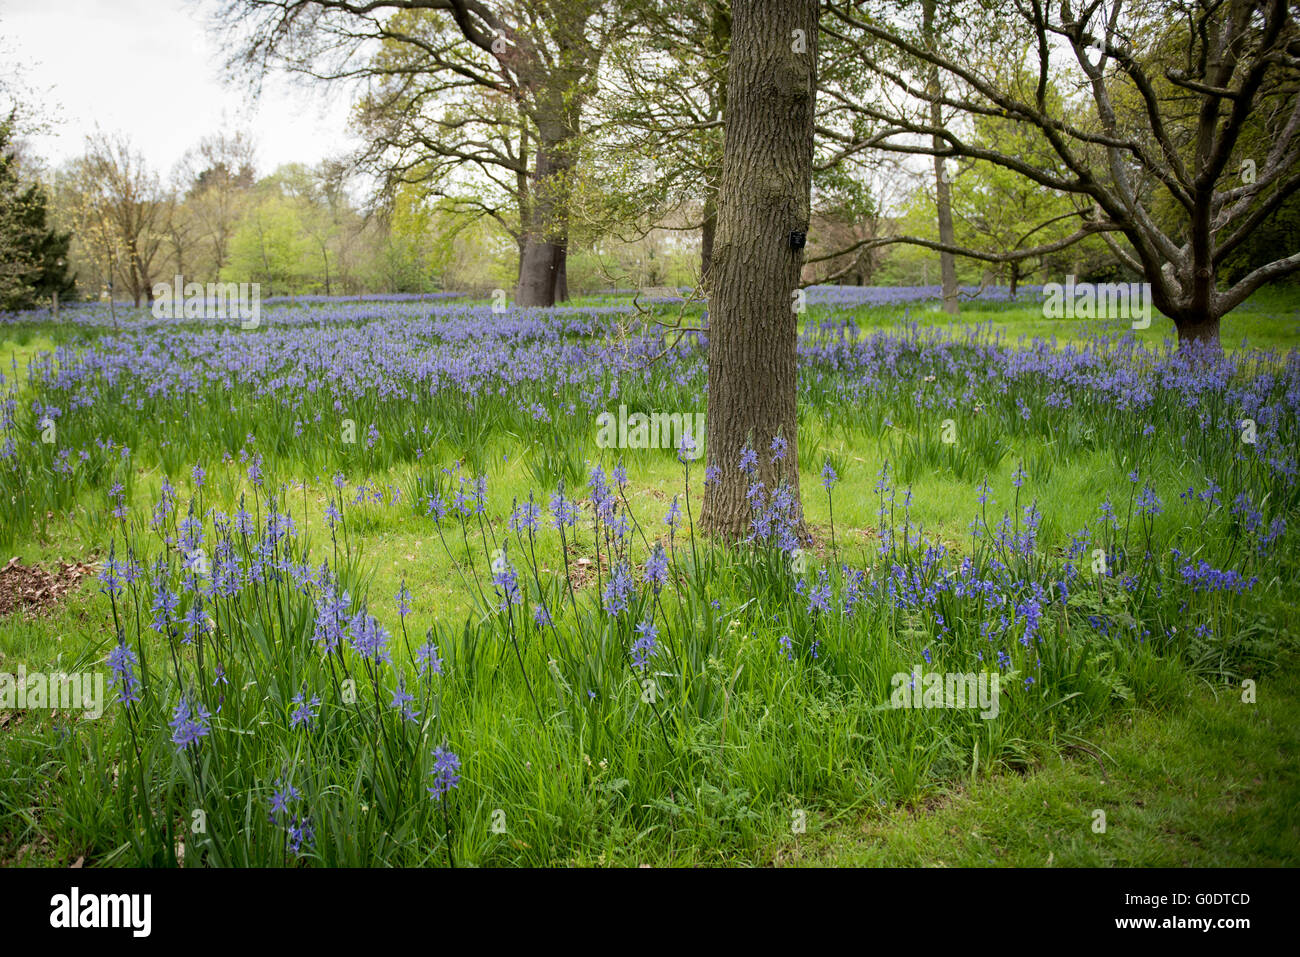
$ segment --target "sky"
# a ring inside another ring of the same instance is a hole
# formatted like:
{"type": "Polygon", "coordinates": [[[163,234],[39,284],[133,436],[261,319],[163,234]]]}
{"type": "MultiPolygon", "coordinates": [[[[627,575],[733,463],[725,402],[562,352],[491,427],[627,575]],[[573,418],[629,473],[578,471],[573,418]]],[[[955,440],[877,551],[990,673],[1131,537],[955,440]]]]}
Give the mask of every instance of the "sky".
{"type": "Polygon", "coordinates": [[[246,86],[224,83],[222,39],[205,24],[211,0],[0,0],[0,54],[8,73],[17,72],[23,87],[36,91],[51,125],[50,133],[29,137],[34,154],[53,167],[82,153],[85,136],[97,129],[126,135],[152,168],[165,177],[187,149],[212,132],[242,130],[254,141],[259,175],[287,162],[312,163],[347,150],[353,143],[347,132],[349,101],[345,94],[311,90],[280,76],[268,81],[258,102],[250,102],[246,86]]]}

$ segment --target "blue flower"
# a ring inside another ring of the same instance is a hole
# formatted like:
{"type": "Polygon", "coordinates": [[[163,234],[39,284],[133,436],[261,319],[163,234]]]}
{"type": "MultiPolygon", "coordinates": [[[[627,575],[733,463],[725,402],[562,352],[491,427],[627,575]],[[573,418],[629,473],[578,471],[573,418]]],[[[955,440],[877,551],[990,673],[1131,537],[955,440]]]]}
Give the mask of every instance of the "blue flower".
{"type": "Polygon", "coordinates": [[[837,474],[833,468],[829,459],[827,459],[822,470],[822,483],[828,493],[832,490],[838,478],[837,474]]]}
{"type": "Polygon", "coordinates": [[[647,561],[645,568],[645,579],[652,584],[657,593],[666,582],[668,567],[668,558],[661,544],[656,543],[655,549],[647,561]]]}
{"type": "Polygon", "coordinates": [[[644,670],[648,663],[649,659],[657,653],[657,627],[650,621],[645,621],[637,624],[635,629],[639,637],[633,644],[631,649],[633,666],[644,670]]]}
{"type": "Polygon", "coordinates": [[[426,788],[432,800],[441,798],[451,790],[458,787],[460,776],[458,772],[461,766],[461,762],[457,754],[440,745],[433,753],[434,765],[429,775],[434,779],[433,785],[426,788]]]}
{"type": "Polygon", "coordinates": [[[130,704],[139,702],[138,694],[140,683],[133,670],[138,663],[135,653],[126,645],[124,636],[119,636],[119,642],[108,655],[107,663],[113,674],[112,683],[118,687],[117,702],[130,704]]]}
{"type": "Polygon", "coordinates": [[[292,728],[310,724],[318,715],[318,710],[321,702],[318,696],[313,695],[310,700],[306,700],[306,692],[303,691],[293,697],[290,702],[296,706],[290,713],[290,727],[292,728]]]}
{"type": "Polygon", "coordinates": [[[438,655],[438,649],[430,637],[426,637],[426,643],[417,650],[416,655],[419,666],[419,676],[424,677],[427,673],[442,674],[443,670],[442,660],[438,655]]]}
{"type": "Polygon", "coordinates": [[[171,740],[177,747],[178,753],[185,750],[210,733],[209,719],[211,715],[201,701],[191,702],[189,698],[183,695],[177,705],[169,725],[173,730],[171,740]]]}
{"type": "Polygon", "coordinates": [[[404,679],[399,675],[397,684],[390,701],[390,708],[400,709],[402,718],[409,722],[413,722],[419,717],[419,712],[412,709],[409,704],[414,700],[412,695],[405,690],[404,679]]]}

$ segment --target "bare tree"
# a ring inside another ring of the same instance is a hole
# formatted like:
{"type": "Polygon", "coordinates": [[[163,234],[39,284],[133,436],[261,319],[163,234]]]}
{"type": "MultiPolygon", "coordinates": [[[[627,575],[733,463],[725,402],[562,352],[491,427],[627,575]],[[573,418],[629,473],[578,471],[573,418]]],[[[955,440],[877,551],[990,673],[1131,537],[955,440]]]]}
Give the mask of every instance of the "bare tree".
{"type": "Polygon", "coordinates": [[[183,182],[184,204],[194,232],[202,234],[210,259],[210,278],[216,280],[229,260],[231,238],[246,207],[249,195],[255,181],[254,146],[242,132],[228,133],[220,132],[203,139],[182,158],[180,172],[183,182]]]}
{"type": "Polygon", "coordinates": [[[1287,253],[1220,290],[1217,279],[1223,261],[1300,186],[1300,38],[1294,12],[1285,0],[1085,0],[1081,3],[1019,0],[1002,7],[956,2],[949,6],[953,26],[939,42],[908,23],[911,3],[833,0],[828,7],[839,29],[859,35],[862,59],[887,80],[898,98],[853,106],[873,126],[860,142],[901,153],[982,160],[1013,170],[1044,187],[1077,197],[1079,229],[1061,241],[994,254],[910,237],[891,238],[996,263],[1026,259],[1061,248],[1090,233],[1100,233],[1116,257],[1150,282],[1155,306],[1174,320],[1181,342],[1218,342],[1220,319],[1266,283],[1300,270],[1300,253],[1287,253]],[[1010,150],[972,143],[957,122],[936,127],[925,108],[935,103],[963,117],[998,117],[1033,131],[1049,145],[1065,172],[1043,169],[1010,150]],[[898,66],[900,55],[939,71],[948,80],[938,98],[924,75],[898,66]],[[1075,88],[1054,109],[1047,92],[1052,81],[1075,88]],[[1027,81],[1016,79],[1026,59],[1034,65],[1027,81]],[[1242,147],[1248,141],[1258,150],[1247,156],[1242,147]]]}
{"type": "Polygon", "coordinates": [[[88,137],[82,168],[88,201],[98,224],[98,232],[112,248],[108,251],[113,270],[123,281],[135,304],[152,300],[154,268],[166,238],[169,201],[156,174],[148,169],[143,159],[124,137],[98,133],[88,137]]]}

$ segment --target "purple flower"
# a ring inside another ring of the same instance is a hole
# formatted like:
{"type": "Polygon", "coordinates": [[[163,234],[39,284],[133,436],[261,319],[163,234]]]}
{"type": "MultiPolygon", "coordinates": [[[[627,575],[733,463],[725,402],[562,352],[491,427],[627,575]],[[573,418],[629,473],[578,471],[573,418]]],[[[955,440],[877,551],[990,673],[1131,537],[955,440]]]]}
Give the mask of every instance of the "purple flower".
{"type": "Polygon", "coordinates": [[[409,722],[413,722],[419,717],[419,712],[412,709],[410,704],[415,698],[405,690],[404,680],[400,675],[397,684],[390,701],[390,707],[400,710],[402,718],[409,722]]]}
{"type": "Polygon", "coordinates": [[[197,743],[200,738],[207,736],[210,732],[209,722],[211,715],[201,701],[192,701],[183,694],[174,711],[173,718],[168,724],[173,730],[171,740],[177,747],[178,753],[185,750],[191,745],[197,743]]]}
{"type": "Polygon", "coordinates": [[[539,525],[540,509],[531,500],[516,507],[508,521],[508,529],[513,532],[524,530],[536,531],[539,525]]]}
{"type": "Polygon", "coordinates": [[[113,673],[112,684],[118,687],[117,699],[119,703],[130,704],[139,702],[138,692],[140,683],[133,670],[138,663],[135,653],[126,645],[124,636],[121,636],[119,642],[109,654],[107,660],[108,666],[113,673]]]}
{"type": "Polygon", "coordinates": [[[608,615],[615,616],[628,609],[630,597],[635,593],[635,583],[626,564],[621,562],[615,569],[603,593],[603,606],[608,615]]]}
{"type": "Polygon", "coordinates": [[[433,753],[434,763],[430,775],[434,780],[432,786],[426,787],[432,799],[437,799],[442,797],[450,791],[458,786],[460,778],[459,771],[461,764],[459,757],[453,752],[440,745],[433,753]]]}
{"type": "Polygon", "coordinates": [[[306,691],[293,696],[292,702],[296,707],[290,712],[290,724],[291,728],[308,725],[318,717],[318,710],[321,702],[318,696],[313,695],[310,700],[306,700],[306,691]]]}
{"type": "Polygon", "coordinates": [[[822,483],[829,494],[832,490],[838,478],[838,477],[829,459],[827,459],[822,470],[822,483]]]}
{"type": "Polygon", "coordinates": [[[438,655],[437,645],[432,641],[431,637],[427,637],[426,643],[417,650],[416,655],[419,668],[418,673],[420,677],[424,677],[426,673],[443,674],[443,664],[441,659],[438,655]]]}
{"type": "Polygon", "coordinates": [[[670,527],[670,534],[675,533],[681,518],[681,512],[677,496],[675,494],[669,509],[664,518],[664,523],[670,527]]]}
{"type": "Polygon", "coordinates": [[[353,649],[363,658],[376,665],[391,661],[387,648],[388,631],[362,607],[349,623],[350,638],[353,649]]]}
{"type": "Polygon", "coordinates": [[[550,509],[552,513],[552,525],[558,530],[565,526],[571,527],[576,524],[578,513],[578,508],[573,502],[566,498],[562,490],[553,495],[550,501],[550,509]]]}
{"type": "Polygon", "coordinates": [[[645,566],[645,579],[652,584],[657,593],[666,582],[668,567],[668,558],[662,546],[657,543],[645,566]]]}
{"type": "Polygon", "coordinates": [[[644,670],[647,666],[650,658],[657,653],[657,627],[650,621],[645,621],[637,624],[635,628],[638,637],[631,647],[632,661],[633,666],[644,670]]]}

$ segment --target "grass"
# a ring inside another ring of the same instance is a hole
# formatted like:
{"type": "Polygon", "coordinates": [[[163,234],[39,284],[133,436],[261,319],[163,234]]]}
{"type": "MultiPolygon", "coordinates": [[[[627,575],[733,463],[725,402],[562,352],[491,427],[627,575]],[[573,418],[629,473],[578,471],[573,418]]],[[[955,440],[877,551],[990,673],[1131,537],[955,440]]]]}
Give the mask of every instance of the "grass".
{"type": "Polygon", "coordinates": [[[949,789],[925,806],[896,807],[849,821],[811,827],[805,838],[786,840],[773,855],[773,863],[790,866],[913,867],[1199,867],[1296,866],[1300,861],[1300,706],[1291,661],[1285,671],[1258,684],[1256,704],[1243,704],[1241,688],[1193,686],[1181,704],[1158,712],[1139,709],[1110,720],[1069,749],[1042,755],[1034,768],[1024,775],[1006,774],[949,789]],[[1105,832],[1094,831],[1096,810],[1105,811],[1105,832]]]}
{"type": "MultiPolygon", "coordinates": [[[[525,407],[578,392],[579,385],[523,381],[465,414],[452,396],[400,403],[367,393],[346,414],[384,426],[376,450],[338,448],[330,422],[300,438],[271,400],[219,387],[182,404],[162,391],[129,408],[104,381],[90,410],[60,421],[60,441],[86,450],[107,435],[134,449],[130,464],[95,455],[68,479],[37,455],[22,460],[3,504],[11,553],[31,561],[123,555],[129,540],[142,560],[159,557],[185,612],[191,600],[180,555],[147,526],[166,479],[179,490],[164,532],[174,539],[192,496],[214,543],[210,509],[289,512],[299,532],[288,553],[329,559],[333,575],[389,629],[394,667],[374,669],[350,647],[322,657],[311,643],[319,589],[272,582],[205,607],[217,627],[205,661],[195,646],[168,642],[148,627],[154,590],[147,581],[116,599],[88,587],[46,619],[0,621],[0,670],[102,670],[116,615],[148,676],[143,701],[92,723],[32,710],[12,715],[0,740],[0,862],[123,864],[484,864],[1045,863],[1165,862],[1181,852],[1195,863],[1291,862],[1295,857],[1294,776],[1282,774],[1297,702],[1283,682],[1296,640],[1295,524],[1268,551],[1257,543],[1270,517],[1295,517],[1295,490],[1241,451],[1231,421],[1252,395],[1213,385],[1190,408],[1180,393],[1159,394],[1136,420],[1111,398],[1077,389],[1072,410],[1052,406],[1053,380],[1026,376],[1011,390],[967,352],[906,346],[905,365],[848,398],[839,389],[859,373],[813,363],[800,390],[801,499],[816,542],[811,569],[798,576],[780,549],[723,550],[683,529],[669,542],[662,518],[674,496],[699,517],[699,465],[687,498],[672,452],[626,453],[632,480],[617,507],[648,535],[620,545],[586,507],[566,558],[554,533],[515,537],[509,555],[519,576],[522,605],[496,609],[489,564],[517,503],[554,492],[550,435],[577,466],[584,499],[587,469],[615,458],[592,446],[585,410],[540,427],[525,407]],[[1027,623],[1019,609],[996,647],[983,641],[998,615],[952,594],[900,606],[879,590],[856,617],[815,612],[808,595],[825,585],[837,610],[858,587],[835,558],[859,571],[868,590],[890,588],[890,564],[929,576],[907,520],[946,550],[945,569],[967,560],[1019,608],[1059,580],[1072,583],[1069,602],[1045,602],[1040,645],[1015,640],[1027,623]],[[969,670],[997,647],[1009,653],[1005,714],[987,723],[965,712],[889,710],[890,676],[933,654],[935,670],[969,670]],[[1221,813],[1201,799],[1199,785],[1255,766],[1278,776],[1240,787],[1241,807],[1260,805],[1233,843],[1201,858],[1188,829],[1221,813]],[[483,523],[434,522],[415,501],[439,485],[449,501],[457,483],[438,469],[457,458],[477,462],[489,486],[483,523]],[[672,546],[672,581],[658,601],[642,583],[628,611],[610,617],[598,608],[613,564],[643,565],[655,540],[672,546]],[[200,694],[214,713],[209,735],[178,753],[166,723],[184,694],[200,694]],[[1260,579],[1247,590],[1189,591],[1178,574],[1189,558],[1260,579]],[[305,794],[291,814],[310,815],[314,832],[300,855],[285,819],[269,821],[266,808],[289,781],[305,794]],[[1004,508],[1019,526],[1028,502],[1040,506],[1039,547],[1003,563],[1011,532],[996,529],[1004,508]],[[1115,571],[1075,582],[1067,547],[1085,525],[1115,571]],[[462,759],[460,784],[437,803],[425,794],[437,746],[451,746],[462,759]],[[643,621],[659,628],[655,699],[627,653],[643,621]],[[1260,681],[1260,705],[1235,712],[1197,690],[1247,678],[1260,681]],[[294,731],[291,697],[305,688],[323,698],[318,731],[294,731]],[[440,678],[420,678],[412,652],[429,635],[447,665],[440,678]],[[1267,514],[1262,530],[1245,531],[1231,504],[1240,492],[1267,514]],[[419,723],[402,722],[388,701],[403,686],[418,693],[419,723]],[[1074,833],[1082,806],[1108,809],[1108,834],[1074,833]],[[418,461],[407,439],[426,420],[444,429],[418,461]],[[980,540],[970,537],[981,480],[993,499],[980,540]],[[944,405],[975,374],[978,414],[944,405]],[[267,450],[264,488],[247,478],[247,450],[267,450]],[[113,518],[108,484],[124,482],[131,518],[113,518]],[[834,552],[830,502],[818,479],[825,460],[835,463],[834,552]],[[555,629],[533,626],[530,613],[543,601],[557,611],[555,629]],[[1098,503],[1108,495],[1118,515],[1114,529],[1098,528],[1098,503]],[[1158,516],[1134,514],[1138,489],[1162,502],[1158,516]],[[1079,747],[1104,755],[1106,783],[1084,787],[1097,762],[1079,747]],[[210,837],[184,832],[193,812],[207,815],[210,837]],[[935,436],[950,416],[961,440],[950,449],[935,436]],[[382,502],[353,503],[358,484],[382,489],[382,502]],[[398,617],[393,599],[403,585],[412,593],[410,616],[398,617]],[[323,515],[332,500],[345,518],[334,536],[323,515]],[[791,838],[792,812],[806,812],[810,832],[791,838]],[[198,460],[209,472],[201,494],[187,474],[198,460]],[[1207,490],[1222,483],[1221,504],[1181,493],[1207,490]],[[214,689],[213,655],[224,663],[228,685],[214,689]],[[328,479],[335,468],[348,473],[345,496],[328,479]],[[882,520],[881,474],[891,477],[882,520]],[[349,703],[344,674],[358,679],[349,703]]],[[[685,352],[641,380],[624,369],[620,396],[638,408],[701,408],[697,359],[685,352]]],[[[1289,299],[1276,299],[1242,320],[1253,343],[1291,348],[1300,342],[1289,299]]],[[[1011,338],[1042,330],[1041,312],[1014,306],[965,311],[1011,338]]],[[[15,384],[20,429],[33,429],[30,397],[75,409],[76,395],[39,378],[15,384]]],[[[924,311],[881,307],[852,316],[860,327],[897,337],[899,322],[948,323],[924,311]]],[[[33,356],[76,331],[35,328],[3,346],[33,356]]],[[[1260,424],[1271,449],[1295,448],[1293,418],[1260,424]]],[[[307,399],[333,416],[327,395],[307,399]]],[[[251,564],[250,544],[231,544],[251,564]]]]}

